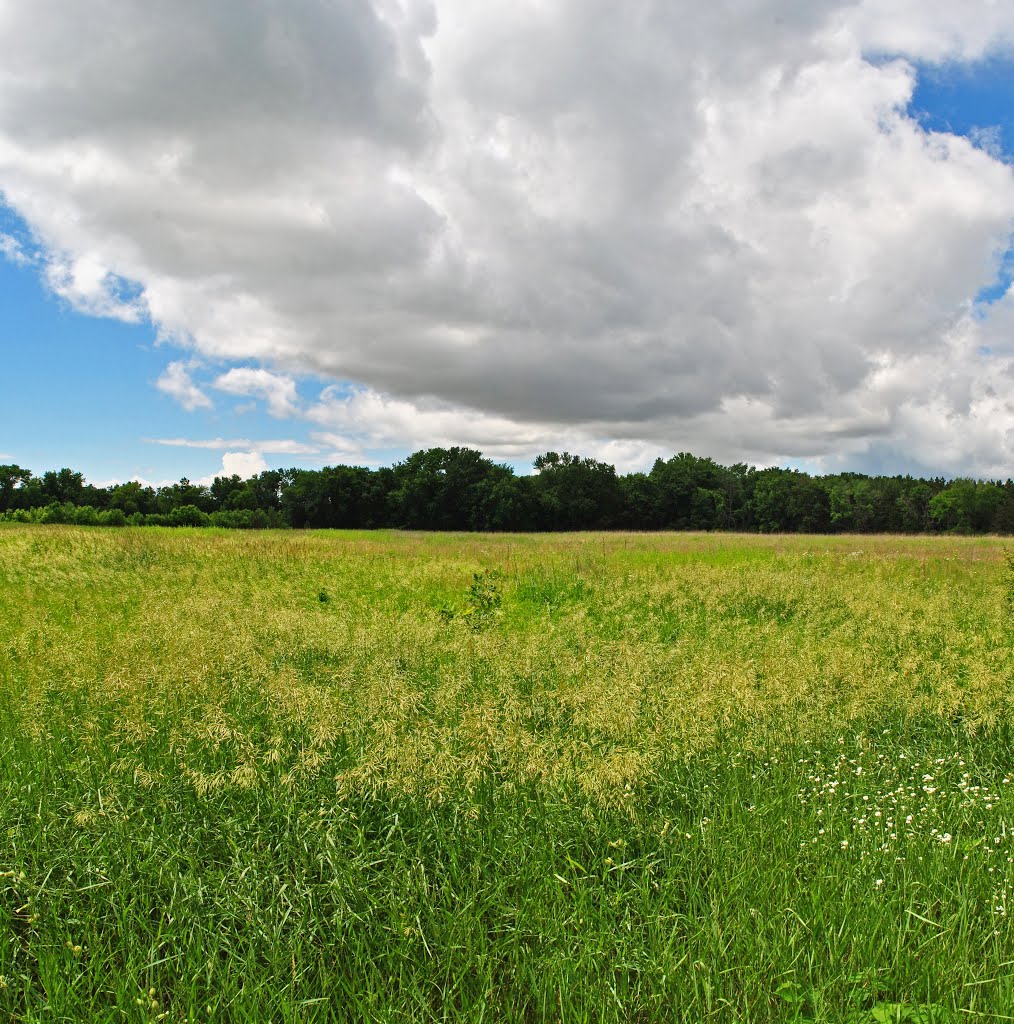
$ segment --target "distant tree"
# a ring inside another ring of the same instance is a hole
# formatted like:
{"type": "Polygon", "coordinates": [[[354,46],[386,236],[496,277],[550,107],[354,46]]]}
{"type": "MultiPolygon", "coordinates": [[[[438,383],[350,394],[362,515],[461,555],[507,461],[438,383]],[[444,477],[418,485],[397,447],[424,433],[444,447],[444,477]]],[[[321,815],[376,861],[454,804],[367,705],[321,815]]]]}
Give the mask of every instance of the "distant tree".
{"type": "Polygon", "coordinates": [[[164,514],[168,513],[177,508],[185,506],[193,506],[206,513],[214,510],[214,500],[209,489],[203,486],[191,483],[189,479],[184,477],[177,483],[159,489],[157,493],[158,511],[164,514]]]}
{"type": "Polygon", "coordinates": [[[701,530],[716,530],[725,528],[728,524],[729,519],[724,491],[716,488],[708,488],[698,487],[694,490],[691,500],[689,522],[690,528],[701,530]]]}
{"type": "Polygon", "coordinates": [[[394,524],[408,528],[454,530],[479,530],[493,528],[497,515],[495,504],[497,497],[514,498],[509,482],[515,476],[509,467],[499,465],[486,458],[477,450],[461,447],[434,448],[416,452],[393,468],[394,486],[389,495],[389,505],[394,524]]]}
{"type": "Polygon", "coordinates": [[[901,492],[895,501],[900,529],[906,532],[928,532],[936,527],[937,523],[930,511],[930,503],[937,489],[923,480],[908,478],[902,483],[901,492]]]}
{"type": "Polygon", "coordinates": [[[157,495],[154,489],[137,481],[129,481],[109,487],[108,507],[122,510],[127,517],[137,513],[148,514],[157,511],[157,495]]]}
{"type": "Polygon", "coordinates": [[[281,496],[291,480],[283,470],[265,470],[249,481],[248,485],[255,497],[255,507],[265,512],[278,511],[281,506],[281,496]]]}
{"type": "MultiPolygon", "coordinates": [[[[227,476],[216,476],[209,489],[210,494],[216,509],[250,508],[254,506],[243,501],[248,491],[246,482],[237,474],[227,476]],[[238,501],[234,500],[234,495],[241,495],[238,501]]],[[[254,501],[251,493],[249,500],[254,501]]]]}
{"type": "Polygon", "coordinates": [[[535,474],[520,477],[471,448],[455,447],[420,450],[393,467],[334,466],[316,470],[268,470],[246,479],[236,475],[216,477],[210,488],[184,480],[156,490],[135,480],[103,488],[87,484],[81,473],[65,468],[38,476],[16,465],[0,465],[0,515],[11,521],[113,525],[213,525],[243,529],[271,527],[370,528],[390,526],[446,530],[717,529],[874,532],[943,530],[1014,533],[1014,481],[999,482],[891,477],[846,473],[818,477],[783,469],[756,470],[741,463],[727,467],[687,452],[656,460],[650,473],[617,474],[613,465],[568,453],[547,452],[535,460],[535,474]]]}
{"type": "Polygon", "coordinates": [[[830,502],[826,491],[808,475],[795,470],[769,469],[758,473],[753,492],[752,507],[757,526],[763,532],[822,532],[828,530],[830,525],[830,502]]]}
{"type": "Polygon", "coordinates": [[[635,472],[619,478],[621,497],[621,510],[619,523],[624,529],[641,530],[656,530],[662,527],[663,519],[660,507],[660,498],[658,485],[652,477],[642,472],[635,472]]]}
{"type": "Polygon", "coordinates": [[[559,530],[606,529],[615,527],[621,520],[623,493],[614,467],[604,462],[564,453],[549,452],[536,458],[534,464],[538,474],[533,484],[539,505],[541,528],[559,530]]]}
{"type": "MultiPolygon", "coordinates": [[[[387,525],[385,475],[374,473],[364,467],[336,466],[317,471],[294,469],[277,475],[273,501],[289,524],[298,528],[367,528],[387,525]]],[[[264,494],[271,481],[263,481],[263,473],[258,484],[264,494]]]]}
{"type": "Polygon", "coordinates": [[[5,512],[15,507],[15,492],[32,478],[32,472],[13,464],[0,465],[0,512],[5,512]]]}
{"type": "Polygon", "coordinates": [[[64,467],[58,471],[47,471],[42,478],[42,488],[45,498],[51,502],[80,504],[84,487],[84,481],[83,474],[64,467]]]}
{"type": "Polygon", "coordinates": [[[1003,489],[995,484],[967,479],[955,479],[943,490],[932,498],[929,503],[930,515],[942,529],[958,532],[983,532],[992,529],[995,517],[1005,503],[1006,496],[1003,489]]]}
{"type": "Polygon", "coordinates": [[[999,534],[1014,534],[1014,481],[1008,479],[1002,487],[1003,495],[1003,500],[997,509],[994,519],[993,528],[999,534]]]}
{"type": "Polygon", "coordinates": [[[477,528],[501,531],[530,531],[536,529],[539,519],[539,506],[532,476],[517,477],[512,471],[508,472],[487,478],[481,487],[480,506],[483,526],[477,528]]]}
{"type": "Polygon", "coordinates": [[[860,474],[842,474],[838,476],[822,478],[821,484],[828,494],[829,504],[830,525],[836,532],[869,532],[877,530],[885,514],[876,485],[870,478],[860,474]]]}
{"type": "Polygon", "coordinates": [[[745,500],[743,482],[747,467],[740,465],[728,469],[709,458],[698,457],[686,452],[681,452],[666,461],[659,459],[653,465],[650,476],[656,490],[660,525],[673,529],[725,529],[743,525],[743,507],[745,500]]]}

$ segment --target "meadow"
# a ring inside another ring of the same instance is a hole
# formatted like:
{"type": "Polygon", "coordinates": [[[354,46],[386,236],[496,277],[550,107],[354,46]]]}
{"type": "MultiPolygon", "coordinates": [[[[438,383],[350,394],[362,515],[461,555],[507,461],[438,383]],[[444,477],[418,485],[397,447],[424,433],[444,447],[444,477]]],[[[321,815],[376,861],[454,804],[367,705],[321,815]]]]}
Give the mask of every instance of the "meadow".
{"type": "Polygon", "coordinates": [[[82,528],[8,525],[0,528],[0,1021],[519,1021],[937,1022],[1014,1020],[1014,569],[1000,538],[652,534],[508,535],[82,528]]]}

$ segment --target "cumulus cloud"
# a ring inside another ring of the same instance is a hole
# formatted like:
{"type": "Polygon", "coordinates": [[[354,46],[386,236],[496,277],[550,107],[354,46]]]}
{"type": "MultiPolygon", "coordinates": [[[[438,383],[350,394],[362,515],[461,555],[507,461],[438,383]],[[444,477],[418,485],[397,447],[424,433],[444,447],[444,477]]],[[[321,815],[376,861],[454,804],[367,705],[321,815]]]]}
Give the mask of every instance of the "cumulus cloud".
{"type": "Polygon", "coordinates": [[[258,474],[268,469],[268,465],[262,455],[256,452],[227,452],[223,455],[222,462],[223,475],[229,476],[237,475],[245,479],[258,474]]]}
{"type": "Polygon", "coordinates": [[[64,254],[51,254],[46,262],[44,275],[47,284],[52,291],[79,312],[94,316],[116,319],[128,323],[137,323],[146,316],[146,305],[143,296],[137,294],[130,283],[105,266],[102,260],[91,254],[72,256],[64,254]]]}
{"type": "Polygon", "coordinates": [[[277,418],[286,418],[295,414],[298,410],[296,384],[291,378],[259,368],[244,367],[231,369],[217,378],[213,385],[216,389],[236,395],[261,398],[266,401],[270,414],[277,418]]]}
{"type": "Polygon", "coordinates": [[[191,411],[201,408],[212,408],[212,403],[210,399],[192,380],[187,363],[180,361],[174,361],[169,364],[156,383],[158,389],[176,400],[184,409],[191,411]]]}
{"type": "Polygon", "coordinates": [[[904,53],[929,61],[974,60],[1014,45],[1014,15],[1008,5],[991,0],[964,0],[952,3],[934,3],[931,10],[920,0],[863,0],[845,14],[845,19],[865,48],[875,53],[904,53]]]}
{"type": "Polygon", "coordinates": [[[429,445],[448,446],[467,443],[480,447],[490,455],[508,457],[526,453],[539,443],[546,427],[522,425],[507,417],[492,415],[476,410],[468,410],[440,401],[413,401],[395,398],[366,389],[354,389],[350,394],[334,387],[322,392],[319,401],[308,409],[306,415],[311,422],[326,428],[337,428],[341,434],[325,432],[313,435],[333,445],[338,444],[338,438],[355,437],[368,443],[370,447],[391,447],[402,443],[415,448],[429,445]]]}
{"type": "Polygon", "coordinates": [[[222,476],[226,477],[237,476],[243,479],[248,479],[268,469],[268,465],[260,453],[251,451],[237,451],[223,453],[221,469],[193,481],[197,485],[207,487],[211,486],[216,477],[222,476]]]}
{"type": "MultiPolygon", "coordinates": [[[[1001,384],[1013,373],[1005,302],[981,308],[974,298],[994,281],[1014,225],[1014,175],[990,135],[971,139],[925,131],[909,111],[919,62],[973,61],[1014,45],[1014,6],[981,0],[934,4],[908,0],[773,0],[618,4],[601,0],[492,5],[453,0],[344,0],[301,4],[128,0],[110,7],[70,0],[0,1],[0,188],[44,249],[49,284],[79,308],[102,315],[151,318],[165,339],[224,366],[213,387],[265,401],[272,416],[305,418],[335,450],[355,453],[370,445],[473,444],[498,457],[526,457],[550,444],[609,454],[628,467],[681,448],[735,461],[924,458],[936,470],[993,472],[1011,464],[1014,410],[1001,384]],[[300,373],[349,382],[303,403],[294,383],[300,373]]],[[[211,405],[182,362],[172,362],[157,385],[192,410],[211,405]]]]}
{"type": "Polygon", "coordinates": [[[611,439],[581,426],[547,423],[519,423],[511,419],[431,399],[416,401],[395,398],[369,389],[332,387],[323,390],[319,401],[305,409],[305,417],[322,428],[311,433],[329,462],[372,464],[384,461],[365,453],[382,453],[401,448],[476,446],[494,460],[519,464],[530,462],[533,454],[553,449],[574,451],[606,461],[624,472],[647,469],[659,457],[673,454],[657,442],[611,439]]]}

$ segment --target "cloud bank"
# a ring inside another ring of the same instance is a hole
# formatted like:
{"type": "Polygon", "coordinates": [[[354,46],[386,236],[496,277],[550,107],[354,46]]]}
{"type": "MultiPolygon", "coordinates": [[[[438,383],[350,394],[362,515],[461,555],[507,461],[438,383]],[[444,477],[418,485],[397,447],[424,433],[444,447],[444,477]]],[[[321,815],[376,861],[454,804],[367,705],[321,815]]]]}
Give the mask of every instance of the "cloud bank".
{"type": "Polygon", "coordinates": [[[1007,476],[1014,450],[1012,295],[985,306],[975,298],[995,281],[1014,226],[1014,176],[987,127],[972,139],[924,131],[909,109],[919,62],[972,61],[1013,46],[1014,6],[980,0],[926,5],[912,0],[758,0],[754,4],[584,0],[489,5],[453,0],[332,0],[294,5],[269,2],[0,0],[0,190],[31,228],[51,287],[82,311],[125,319],[148,317],[185,356],[170,360],[157,386],[191,410],[211,406],[210,390],[264,400],[273,417],[303,419],[321,444],[348,451],[381,444],[469,443],[508,458],[561,443],[629,465],[684,447],[727,460],[898,465],[1007,476]],[[294,381],[303,374],[343,383],[301,400],[294,381]]]}

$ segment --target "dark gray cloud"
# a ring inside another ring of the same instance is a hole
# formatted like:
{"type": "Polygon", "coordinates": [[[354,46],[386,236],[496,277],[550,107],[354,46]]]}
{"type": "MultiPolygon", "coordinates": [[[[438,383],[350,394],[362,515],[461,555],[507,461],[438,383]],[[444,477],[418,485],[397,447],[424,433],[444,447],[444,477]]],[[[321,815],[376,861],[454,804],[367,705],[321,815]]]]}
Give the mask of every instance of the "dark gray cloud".
{"type": "Polygon", "coordinates": [[[131,0],[0,0],[0,189],[36,232],[50,285],[81,308],[101,315],[148,316],[195,360],[173,358],[159,386],[193,409],[210,403],[215,390],[267,400],[276,415],[308,419],[336,447],[459,441],[510,454],[561,437],[634,464],[656,452],[688,447],[728,458],[882,459],[889,449],[962,471],[993,472],[1010,463],[1014,412],[993,381],[1011,365],[1004,344],[1009,300],[978,316],[972,302],[1007,245],[1014,216],[1014,175],[997,154],[961,138],[928,134],[905,112],[915,80],[910,60],[968,59],[1011,42],[1014,17],[1005,6],[828,0],[682,3],[563,0],[507,5],[405,0],[205,3],[131,0]],[[285,375],[304,372],[356,382],[355,388],[302,402],[285,375]]]}

